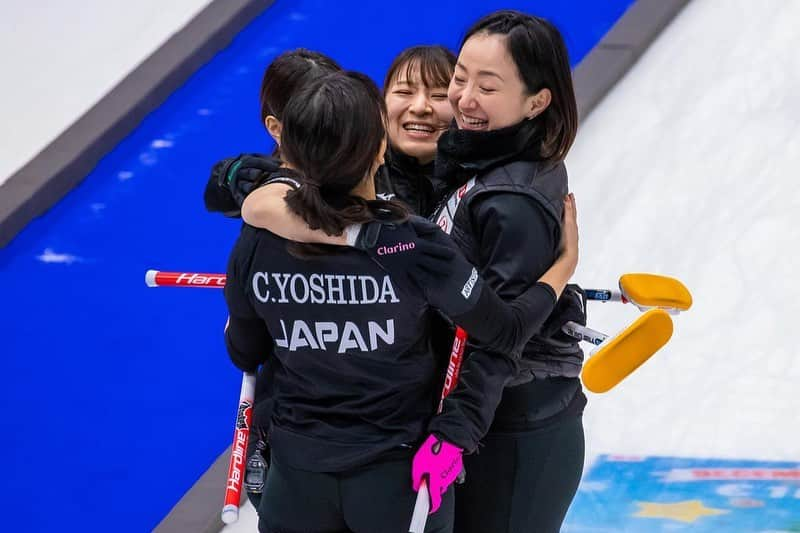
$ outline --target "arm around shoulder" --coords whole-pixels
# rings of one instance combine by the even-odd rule
[[[311,230],[305,221],[288,207],[285,201],[285,197],[293,188],[285,183],[270,183],[255,190],[246,197],[242,206],[242,218],[249,225],[267,230],[288,240],[307,243],[346,245],[347,241],[345,235],[335,236],[327,235],[323,230]]]

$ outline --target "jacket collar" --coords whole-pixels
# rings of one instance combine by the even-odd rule
[[[439,139],[434,175],[438,179],[445,181],[452,186],[459,186],[471,178],[474,174],[486,171],[511,161],[521,160],[532,161],[539,159],[539,154],[542,137],[537,121],[525,120],[512,126],[490,131],[475,131],[458,129],[454,121],[446,132]]]

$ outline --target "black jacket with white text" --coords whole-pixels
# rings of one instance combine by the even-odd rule
[[[271,233],[245,224],[230,257],[225,295],[231,317],[225,340],[232,360],[240,368],[249,372],[277,357],[273,388],[274,408],[269,436],[273,454],[291,467],[320,472],[338,472],[366,464],[391,451],[416,446],[427,434],[440,394],[446,358],[436,356],[431,346],[431,309],[422,290],[404,276],[391,277],[365,253],[352,248],[330,247],[330,254],[301,259],[287,252],[286,241]],[[497,339],[498,352],[517,353],[552,311],[555,299],[551,288],[536,283],[510,306],[504,303],[479,280],[475,287],[475,306],[458,319],[486,338]],[[437,426],[438,434],[472,452],[493,418],[493,410],[479,403],[460,407],[462,415]],[[484,355],[513,373],[515,358],[488,352]],[[494,383],[473,378],[473,387],[495,387]]]

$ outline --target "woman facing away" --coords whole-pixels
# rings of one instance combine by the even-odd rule
[[[310,226],[334,235],[355,224],[363,228],[354,248],[310,246],[290,243],[272,233],[245,224],[231,254],[225,291],[230,317],[225,339],[232,361],[245,372],[275,363],[272,423],[270,429],[272,462],[259,506],[260,532],[405,531],[415,497],[407,478],[410,470],[416,487],[424,476],[430,483],[432,507],[446,506],[430,520],[430,531],[451,531],[452,491],[447,490],[461,470],[461,451],[473,452],[492,415],[475,404],[475,397],[499,396],[494,379],[470,379],[471,392],[451,402],[446,414],[431,417],[441,381],[440,364],[430,350],[428,320],[432,306],[440,309],[486,344],[486,351],[472,355],[471,360],[512,373],[524,342],[544,323],[577,263],[577,231],[573,199],[566,198],[564,252],[543,276],[509,304],[501,302],[434,224],[418,219],[407,220],[402,204],[376,200],[373,177],[385,150],[382,104],[377,88],[365,77],[354,73],[335,73],[310,83],[290,99],[285,110],[280,144],[284,167],[278,174],[298,183],[286,197],[288,209]]]
[[[250,190],[279,170],[282,164],[280,158],[280,140],[283,112],[292,94],[311,82],[331,73],[341,71],[341,67],[331,58],[321,53],[305,49],[296,49],[279,54],[265,69],[259,93],[261,122],[276,145],[272,156],[251,154],[223,160],[215,164],[204,192],[204,204],[210,212],[222,212],[229,216],[239,216],[242,200]],[[253,418],[253,435],[249,442],[246,456],[248,460],[255,453],[261,453],[264,463],[269,463],[269,446],[267,435],[272,409],[271,388],[276,365],[263,366],[256,379]],[[256,476],[256,483],[246,483],[247,495],[254,507],[258,507],[262,489],[258,482],[264,476]]]
[[[447,184],[432,218],[444,229],[502,298],[514,298],[556,260],[561,235],[562,198],[568,189],[564,160],[577,130],[577,112],[567,51],[560,32],[547,20],[506,9],[481,18],[466,32],[447,94],[456,120],[438,141],[434,180]],[[580,289],[570,286],[559,303],[559,310],[525,347],[518,368],[506,376],[500,367],[487,370],[506,384],[490,430],[482,442],[481,453],[465,456],[468,482],[457,490],[455,532],[558,532],[575,493],[582,473],[584,453],[582,414],[586,401],[579,379],[583,356],[577,341],[559,332],[565,315],[585,315],[585,298]],[[243,212],[248,223],[271,229],[291,239],[313,242],[341,242],[309,229],[278,204],[285,191],[272,186],[257,190],[244,201]],[[445,412],[471,390],[468,386],[454,393],[445,405]],[[483,348],[471,346],[464,365]]]
[[[308,83],[325,75],[342,70],[336,61],[322,53],[301,48],[284,52],[276,57],[265,70],[259,92],[260,110],[260,120],[276,146],[272,155],[260,154],[243,154],[237,157],[224,159],[214,165],[204,192],[204,201],[206,209],[211,212],[219,212],[232,217],[239,217],[243,198],[255,187],[281,166],[280,153],[280,142],[283,112],[291,96]]]
[[[384,93],[387,110],[387,131],[389,143],[384,163],[376,174],[376,188],[380,198],[401,200],[415,213],[429,215],[435,203],[436,192],[433,183],[433,163],[438,139],[452,121],[453,115],[447,96],[447,89],[456,60],[455,55],[441,45],[411,47],[401,52],[391,63],[384,80]],[[243,198],[280,168],[280,139],[283,111],[291,95],[311,81],[327,74],[342,70],[335,60],[321,53],[304,49],[298,49],[281,53],[265,70],[260,90],[260,119],[277,146],[272,155],[246,154],[222,160],[214,166],[205,191],[205,207],[212,212],[222,212],[229,216],[239,216]],[[256,438],[251,439],[247,458],[260,448],[264,461],[269,462],[269,443],[266,437],[271,410],[269,373],[274,372],[274,367],[264,367],[257,379],[254,424]],[[256,507],[262,491],[257,484],[246,484],[251,503]]]

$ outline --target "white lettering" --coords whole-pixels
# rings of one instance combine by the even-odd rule
[[[394,319],[385,320],[385,327],[382,322],[368,321],[364,330],[355,323],[350,321],[345,322],[342,328],[337,322],[325,321],[311,323],[301,320],[293,320],[289,326],[292,330],[287,333],[287,324],[282,318],[279,322],[283,337],[275,339],[276,345],[292,352],[305,348],[313,350],[326,350],[334,348],[331,344],[335,345],[338,353],[342,354],[350,350],[357,350],[363,352],[376,351],[382,347],[394,345],[395,341],[395,326]],[[369,347],[365,341],[364,331],[368,334]]]
[[[475,284],[478,278],[478,272],[473,266],[470,276],[463,287],[461,292],[463,297],[468,300],[472,292]]]
[[[357,348],[366,353],[367,348],[363,338],[359,329],[353,322],[347,321],[344,326],[338,350],[340,354],[345,353],[348,349]]]
[[[245,452],[245,446],[246,436],[245,432],[237,429],[235,445],[232,451],[232,457],[233,467],[231,471],[231,477],[228,478],[227,484],[227,488],[238,492],[237,486],[240,486],[240,481]]]
[[[326,303],[344,304],[347,303],[344,297],[344,283],[345,275],[324,275],[328,285],[328,298]],[[338,297],[334,299],[334,294],[338,295]],[[333,280],[337,281],[335,287]]]
[[[374,278],[370,276],[359,276],[361,283],[361,288],[362,292],[361,297],[361,304],[372,304],[377,303],[379,295],[379,288],[378,284]],[[372,290],[372,295],[368,296],[369,293],[367,284],[370,282]]]
[[[336,304],[363,305],[395,303],[400,302],[392,281],[388,274],[379,279],[370,275],[338,274],[315,274],[254,272],[251,283],[254,296],[260,303],[299,304]],[[187,274],[182,284],[201,284],[207,286],[216,282],[211,277],[196,277],[193,281]],[[273,293],[270,286],[277,287],[278,293]]]
[[[308,283],[304,276],[300,274],[295,274],[291,279],[291,283],[290,288],[292,297],[295,302],[301,304],[305,303],[308,299],[309,295],[309,288]],[[297,293],[298,281],[303,291],[303,296],[301,297]]]
[[[374,351],[378,349],[378,344],[377,340],[379,336],[387,345],[393,345],[395,341],[394,322],[393,318],[386,321],[386,330],[381,329],[378,323],[372,321],[368,322],[368,326],[370,341],[370,348]]]
[[[336,342],[338,338],[338,325],[333,322],[315,322],[315,328],[317,340],[321,349],[326,350],[327,348],[325,344],[327,342]]]
[[[285,322],[281,319],[280,321],[283,337],[279,339],[275,338],[276,346],[284,348],[288,348],[289,344],[287,339],[288,339]]]
[[[289,351],[295,351],[300,348],[308,346],[312,349],[319,349],[319,348],[313,335],[307,324],[301,320],[295,320],[293,325],[291,339],[289,347]]]
[[[311,300],[312,303],[317,304],[325,303],[325,292],[323,282],[323,276],[319,274],[313,274],[310,276]]]
[[[281,295],[277,303],[286,303],[289,301],[286,297],[286,288],[291,274],[285,273],[279,274],[273,273],[272,276],[278,285]]]
[[[386,297],[390,296],[389,302],[394,303],[399,302],[394,290],[390,277],[387,274],[383,279],[381,294],[380,303],[387,303]]]
[[[357,294],[355,284],[357,277],[352,275],[345,276],[349,282],[350,296],[349,304],[357,304],[360,302],[357,298]]]
[[[458,355],[462,352],[463,348],[462,346],[463,340],[457,336],[454,339],[448,364],[443,390],[449,394],[454,384],[456,369],[456,365],[458,361]]]
[[[268,278],[267,273],[263,272],[256,272],[253,277],[252,282],[252,287],[254,294],[258,300],[263,303],[267,303],[269,299],[269,290],[265,289],[263,295],[259,289],[258,281],[262,279],[264,287],[268,286]]]

